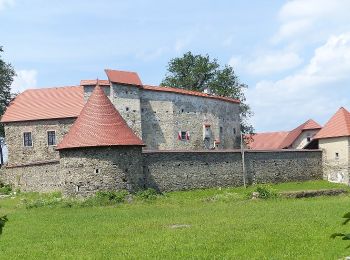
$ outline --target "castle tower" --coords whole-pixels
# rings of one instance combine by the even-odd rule
[[[111,102],[97,82],[97,84],[79,116],[61,142],[57,145],[60,155],[60,162],[63,181],[63,190],[66,195],[86,196],[91,195],[100,190],[117,190],[126,189],[130,191],[136,190],[143,186],[142,163],[142,159],[141,150],[144,145],[142,141],[131,129]]]

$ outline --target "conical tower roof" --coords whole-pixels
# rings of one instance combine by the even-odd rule
[[[341,107],[318,133],[315,137],[317,139],[328,138],[335,137],[350,136],[350,114],[345,108]]]
[[[83,108],[79,116],[61,142],[58,144],[57,149],[81,148],[86,147],[111,146],[142,146],[144,145],[141,139],[134,134],[125,121],[116,109],[99,85],[97,84],[89,99]]]

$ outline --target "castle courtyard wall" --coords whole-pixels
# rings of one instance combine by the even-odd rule
[[[193,151],[189,152],[183,151],[143,151],[143,170],[147,180],[147,186],[155,188],[161,191],[168,191],[185,190],[199,188],[222,187],[243,186],[243,175],[241,155],[240,151],[235,150],[231,151]],[[245,151],[246,180],[248,184],[271,183],[322,179],[322,152],[318,150],[282,150],[278,151]]]
[[[99,190],[127,190],[131,192],[150,187],[162,191],[170,191],[217,187],[231,187],[243,185],[243,175],[241,155],[240,151],[234,150],[200,151],[141,151],[141,147],[100,147],[94,148],[69,149],[60,151],[61,160],[33,165],[27,165],[5,168],[0,177],[4,181],[24,191],[33,191],[46,192],[59,190],[70,196],[87,196],[95,194]],[[322,179],[322,152],[318,150],[280,150],[276,151],[245,151],[246,184],[273,183]]]
[[[62,191],[62,177],[58,160],[53,160],[40,163],[40,162],[29,164],[24,164],[13,167],[3,167],[0,172],[0,180],[5,183],[11,184],[14,190],[18,189],[25,192],[45,192]]]

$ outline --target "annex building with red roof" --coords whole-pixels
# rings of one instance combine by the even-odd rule
[[[333,182],[344,183],[349,184],[350,178],[350,112],[342,106],[329,120],[323,127],[313,120],[311,119],[290,131],[258,133],[248,137],[248,148],[252,150],[266,150],[271,151],[281,149],[317,149],[321,150],[323,159],[322,163],[323,167],[323,178]]]

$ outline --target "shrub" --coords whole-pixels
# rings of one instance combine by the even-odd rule
[[[1,182],[0,183],[0,194],[4,194],[8,195],[12,192],[12,188],[11,187],[9,184],[5,184]]]
[[[277,192],[271,187],[269,186],[257,186],[254,192],[249,193],[249,197],[252,198],[269,199],[273,198],[277,198],[278,196]]]
[[[126,197],[129,193],[126,191],[98,191],[96,194],[96,198],[102,201],[109,201],[115,203],[120,203],[124,202]]]
[[[145,190],[139,191],[136,193],[136,197],[142,200],[155,200],[157,198],[158,194],[156,190],[152,188],[149,188]]]

